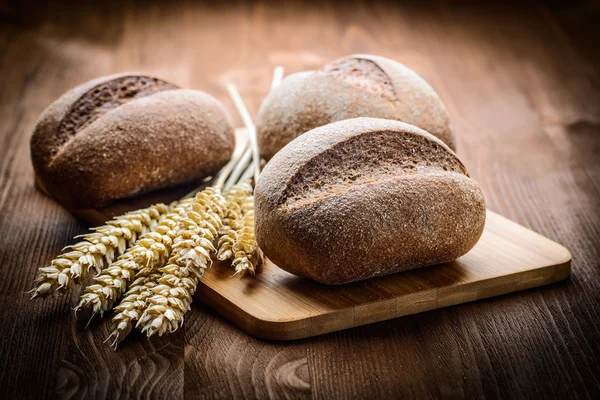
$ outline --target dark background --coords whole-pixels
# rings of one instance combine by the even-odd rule
[[[339,398],[379,397],[600,398],[600,221],[600,37],[598,4],[590,2],[467,3],[447,1],[395,2],[125,2],[75,3],[0,2],[0,310],[0,394],[3,398],[68,397],[224,397]],[[173,335],[147,340],[138,335],[114,352],[102,343],[108,334],[107,322],[85,330],[71,312],[81,290],[43,301],[29,302],[27,294],[38,267],[48,262],[88,227],[34,189],[28,138],[41,111],[69,88],[97,76],[122,71],[153,73],[183,86],[205,90],[219,98],[237,118],[223,84],[234,81],[254,114],[268,90],[273,68],[282,64],[288,73],[318,67],[335,58],[357,52],[373,53],[396,59],[417,71],[436,89],[448,107],[457,132],[459,155],[485,192],[487,207],[568,247],[573,255],[572,278],[559,284],[293,342],[267,342],[250,337],[199,303],[187,314],[185,327]]]

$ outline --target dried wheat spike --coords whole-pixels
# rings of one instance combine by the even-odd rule
[[[252,208],[247,210],[244,214],[242,222],[242,227],[237,233],[237,237],[233,247],[234,257],[232,264],[235,268],[235,274],[244,274],[246,273],[255,274],[257,268],[263,261],[263,256],[262,252],[258,246],[256,241],[254,229],[254,219],[253,196],[250,196],[245,203],[252,202]]]
[[[247,183],[235,185],[226,191],[224,195],[227,205],[227,211],[223,221],[223,225],[219,231],[217,259],[222,260],[233,259],[233,247],[235,243],[237,235],[237,231],[242,228],[242,221],[243,215],[242,206],[245,198],[252,194],[252,187]]]
[[[122,301],[114,309],[117,314],[112,318],[112,333],[106,340],[112,340],[111,344],[116,349],[117,345],[128,335],[142,315],[147,305],[147,299],[153,295],[152,290],[158,283],[161,273],[154,269],[146,268],[138,273],[135,280],[124,295]]]
[[[80,302],[75,309],[76,311],[82,308],[92,308],[94,315],[99,312],[101,316],[106,310],[110,309],[135,278],[136,273],[146,268],[157,268],[168,259],[174,239],[177,235],[180,224],[193,204],[189,201],[181,201],[161,221],[154,231],[142,235],[135,245],[129,249],[107,268],[94,278],[95,283],[86,288]]]
[[[208,188],[196,196],[192,209],[182,224],[184,228],[174,240],[171,257],[166,265],[160,269],[162,275],[158,281],[158,285],[152,288],[153,296],[147,299],[148,305],[137,325],[149,337],[157,333],[160,336],[166,332],[174,332],[183,322],[184,314],[189,310],[198,281],[202,277],[204,270],[211,265],[210,254],[216,250],[212,244],[222,225],[222,220],[226,211],[226,202],[218,189]]]
[[[81,236],[84,240],[66,248],[71,250],[51,261],[51,266],[40,268],[32,290],[32,298],[47,296],[56,291],[64,291],[73,282],[78,282],[93,268],[98,274],[106,266],[111,264],[116,257],[118,257],[134,244],[139,236],[153,230],[158,225],[159,221],[170,210],[165,204],[157,204],[150,207],[131,212],[108,221],[106,225],[95,228],[93,232]]]

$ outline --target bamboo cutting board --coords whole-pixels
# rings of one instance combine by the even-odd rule
[[[232,277],[232,268],[216,263],[204,276],[194,297],[211,307],[245,331],[260,338],[283,340],[299,339],[481,299],[553,283],[568,278],[571,268],[571,254],[566,248],[530,230],[488,210],[485,230],[479,242],[468,254],[453,262],[339,286],[328,286],[294,276],[280,269],[268,260],[256,277]]]

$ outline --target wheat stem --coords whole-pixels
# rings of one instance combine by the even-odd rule
[[[278,87],[282,80],[284,75],[284,69],[282,66],[278,66],[274,69],[273,76],[271,86],[271,90],[273,90],[277,87]]]
[[[249,182],[250,182],[254,174],[254,165],[250,164],[243,173],[240,177],[238,181],[238,184]]]
[[[255,171],[254,175],[255,181],[257,183],[260,169],[260,157],[256,133],[256,128],[244,103],[235,85],[233,84],[228,84],[227,89],[234,102],[247,129],[252,153],[252,161],[255,166]]]
[[[252,152],[250,148],[251,147],[247,147],[241,158],[238,161],[235,167],[232,171],[228,178],[223,187],[224,189],[228,189],[234,185],[238,182],[240,177],[251,162]]]

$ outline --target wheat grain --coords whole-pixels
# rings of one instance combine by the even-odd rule
[[[93,232],[83,235],[84,240],[65,248],[71,250],[51,261],[51,266],[40,268],[36,280],[35,278],[32,298],[48,296],[56,291],[64,291],[73,282],[79,282],[92,268],[98,273],[106,266],[111,264],[114,259],[124,253],[127,248],[132,246],[139,236],[154,229],[164,215],[168,212],[169,208],[163,204],[157,204],[150,207],[131,212],[108,221],[106,225],[95,228]]]
[[[222,220],[226,211],[226,202],[218,188],[207,188],[196,196],[194,203],[186,218],[182,223],[184,227],[174,240],[171,257],[166,265],[159,270],[163,274],[158,280],[159,284],[151,289],[153,295],[147,299],[147,306],[137,325],[149,337],[157,333],[161,336],[166,332],[174,332],[183,322],[184,315],[189,309],[198,281],[211,263],[210,254],[215,251],[213,242],[222,224]]]
[[[117,313],[112,320],[112,333],[106,340],[112,340],[111,345],[115,347],[126,337],[133,328],[135,323],[140,319],[147,305],[147,299],[152,296],[152,290],[158,283],[161,273],[156,270],[146,268],[138,273],[135,280],[124,295],[122,301],[114,309]]]
[[[237,231],[242,228],[242,223],[243,213],[242,206],[244,199],[252,194],[252,188],[249,184],[245,183],[236,185],[225,191],[224,196],[227,206],[227,211],[223,221],[223,225],[219,231],[217,259],[222,260],[233,259],[233,247],[235,243],[237,235]]]
[[[180,224],[193,204],[191,200],[186,200],[178,203],[171,210],[161,221],[154,231],[148,232],[140,237],[134,246],[129,249],[107,268],[102,271],[95,279],[95,283],[86,288],[80,302],[76,307],[76,311],[82,308],[92,308],[94,316],[98,312],[101,316],[106,310],[110,309],[135,278],[136,273],[146,268],[158,268],[169,256],[173,240],[177,235]]]

